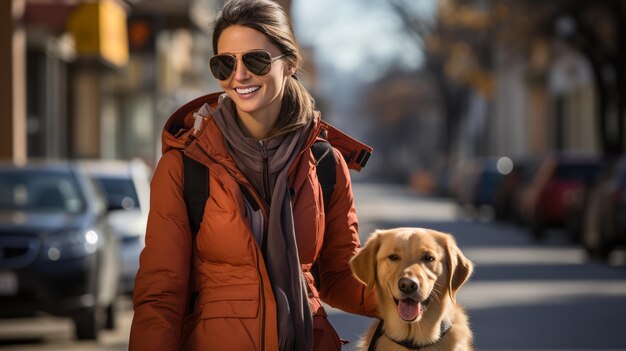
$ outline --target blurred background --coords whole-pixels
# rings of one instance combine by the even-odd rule
[[[461,301],[470,314],[478,349],[493,350],[626,350],[626,253],[626,0],[339,0],[279,0],[289,13],[305,59],[301,78],[315,98],[324,119],[375,148],[366,169],[352,174],[363,242],[375,228],[398,226],[427,226],[453,233],[478,268]],[[151,173],[159,159],[161,129],[169,115],[188,100],[220,89],[208,70],[211,47],[211,23],[224,0],[0,0],[0,225],[0,350],[125,350],[132,316],[132,285],[144,239]],[[341,337],[355,341],[371,321],[328,308]],[[343,349],[353,350],[354,341]]]

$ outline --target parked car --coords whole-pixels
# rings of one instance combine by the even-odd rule
[[[491,220],[494,216],[497,190],[504,178],[512,169],[512,163],[510,159],[506,157],[497,158],[495,157],[482,157],[466,161],[457,173],[455,195],[457,202],[463,210],[478,214],[478,217],[484,220]]]
[[[595,181],[603,166],[603,160],[598,156],[569,153],[554,153],[543,159],[532,180],[522,191],[521,198],[521,213],[524,223],[530,226],[533,238],[538,239],[543,238],[546,228],[564,225],[566,216],[568,203],[573,195],[583,187],[591,186]]]
[[[505,174],[495,190],[494,199],[495,215],[498,220],[509,221],[520,224],[520,220],[519,201],[521,189],[528,185],[532,179],[537,169],[539,161],[535,158],[527,157],[513,161],[513,166],[510,172]]]
[[[493,207],[495,196],[495,192],[500,182],[502,181],[504,174],[498,167],[498,160],[494,159],[488,159],[481,162],[480,168],[476,177],[473,189],[472,204],[476,207],[486,206]]]
[[[74,321],[76,338],[81,339],[96,339],[105,316],[107,327],[113,328],[115,315],[115,302],[118,291],[119,271],[118,241],[107,222],[106,201],[96,185],[76,163],[57,162],[32,164],[21,167],[6,164],[0,165],[0,318],[29,317],[43,312],[51,315],[71,317]]]
[[[626,244],[626,156],[623,156],[608,166],[602,178],[590,192],[582,214],[583,222],[581,233],[581,243],[591,257],[596,258],[606,259],[612,250],[618,246]]]
[[[135,277],[139,267],[139,256],[145,245],[145,236],[149,206],[150,179],[152,172],[146,164],[138,158],[131,161],[112,160],[82,161],[83,165],[89,174],[99,182],[107,198],[109,213],[109,220],[114,232],[119,236],[121,243],[121,257],[122,263],[121,292],[132,295]]]

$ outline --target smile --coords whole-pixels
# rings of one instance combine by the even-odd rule
[[[236,88],[234,89],[238,94],[245,95],[255,92],[260,89],[260,86],[250,86],[252,87],[240,88]]]

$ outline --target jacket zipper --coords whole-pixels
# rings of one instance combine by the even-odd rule
[[[264,221],[263,232],[264,230],[261,246],[263,256],[265,253],[268,230],[268,225],[270,214],[270,207],[269,205],[271,202],[270,183],[269,166],[268,156],[264,141],[259,140],[260,151],[261,151],[263,162],[263,189],[265,201],[263,205],[265,206],[267,219]],[[263,317],[262,324],[262,350],[265,350],[265,312],[266,304],[264,292],[264,286],[263,281],[261,278],[262,298]],[[260,267],[259,261],[256,267]],[[257,260],[258,262],[258,255]]]
[[[259,142],[260,150],[262,155],[263,161],[263,188],[265,200],[267,204],[271,204],[270,184],[269,165],[268,156],[264,141],[260,140]]]
[[[259,140],[259,145],[262,156],[263,162],[263,194],[264,200],[262,205],[263,205],[266,213],[267,219],[264,223],[262,242],[260,243],[263,255],[265,256],[265,254],[268,230],[269,225],[270,209],[271,198],[270,187],[269,163],[268,156],[264,141]]]
[[[256,256],[257,272],[260,278],[261,300],[261,351],[266,349],[265,341],[266,337],[266,299],[264,287],[264,281],[262,275],[259,254],[258,256],[258,252]],[[253,195],[254,200],[266,211],[266,215],[263,216],[263,243],[259,243],[259,248],[263,257],[265,254],[265,239],[267,236],[269,217],[269,209],[265,205],[259,195],[256,191],[253,186],[247,186],[244,184],[237,182],[242,186],[247,188]]]
[[[259,257],[257,253],[257,271],[260,277],[262,309],[261,314],[262,321],[261,328],[261,350],[265,350],[266,328],[266,300],[264,288],[264,283],[260,267]],[[264,161],[264,172],[267,176],[264,177],[264,187],[266,192],[269,192],[268,186],[265,184],[269,185],[269,171],[267,163],[267,154],[263,142],[260,141],[262,153]],[[264,255],[265,237],[267,236],[269,217],[269,207],[262,200],[261,203],[266,212],[266,216],[264,218],[264,226],[263,243],[261,249],[263,255]],[[198,149],[210,159],[217,163],[206,151],[201,148]],[[228,174],[239,183],[229,169],[225,167]],[[259,194],[255,191],[254,187],[248,187],[251,192],[256,194],[259,198]]]

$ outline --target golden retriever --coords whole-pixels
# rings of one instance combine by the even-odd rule
[[[367,241],[363,249],[351,259],[350,266],[355,276],[370,289],[374,289],[377,298],[379,315],[382,321],[373,324],[369,331],[359,343],[359,350],[400,351],[410,350],[447,351],[461,351],[472,350],[473,335],[469,327],[468,318],[463,310],[456,302],[457,291],[469,278],[473,271],[473,263],[463,255],[452,236],[435,230],[419,228],[396,228],[375,231]],[[372,341],[376,343],[369,348]]]

